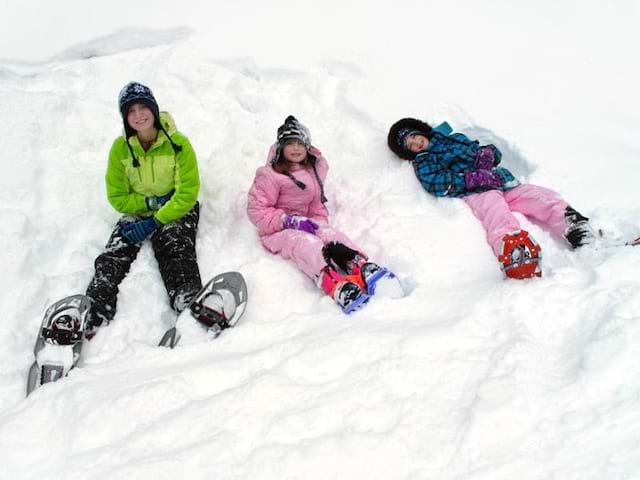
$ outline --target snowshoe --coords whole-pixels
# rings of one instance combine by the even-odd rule
[[[215,338],[225,329],[235,326],[244,312],[247,302],[247,286],[241,274],[237,272],[226,272],[215,277],[205,284],[189,305],[187,311],[211,337]],[[175,347],[179,341],[181,336],[178,328],[180,322],[176,321],[176,325],[168,330],[161,339],[159,346]],[[181,314],[179,319],[185,315]]]
[[[524,230],[520,230],[503,236],[501,252],[503,253],[498,257],[504,275],[509,278],[519,279],[523,279],[542,276],[541,263],[542,257],[541,248],[535,240]]]
[[[360,273],[367,295],[371,296],[375,295],[379,297],[398,298],[402,298],[405,294],[397,276],[387,268],[372,262],[365,262],[360,267]]]
[[[605,248],[629,246],[634,247],[640,245],[640,236],[632,240],[609,240],[605,239],[600,241],[599,244]]]
[[[34,348],[35,361],[30,368],[27,383],[27,395],[43,384],[56,381],[65,376],[77,363],[80,357],[90,302],[85,295],[73,295],[65,298],[53,304],[46,310]]]
[[[335,287],[332,297],[344,313],[348,314],[363,306],[370,298],[370,296],[364,293],[361,286],[359,284],[352,281],[343,281]]]
[[[360,273],[349,275],[342,275],[334,268],[327,264],[319,275],[318,282],[318,286],[330,297],[334,300],[344,313],[348,314],[361,307],[369,300],[370,296],[365,293],[365,287]]]

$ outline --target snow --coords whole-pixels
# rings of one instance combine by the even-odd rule
[[[635,237],[640,231],[640,208],[637,201],[639,126],[638,2],[623,0],[612,6],[598,2],[419,2],[370,6],[367,2],[235,2],[233,6],[188,2],[111,2],[99,4],[69,0],[51,7],[29,0],[16,5],[4,2],[0,45],[0,120],[4,128],[2,155],[0,317],[0,479],[212,478],[523,479],[640,479],[640,295],[640,250],[629,248],[571,250],[532,223],[522,221],[544,248],[544,278],[527,282],[504,281],[480,226],[462,200],[432,198],[421,189],[410,165],[396,159],[385,145],[388,126],[403,115],[448,122],[455,128],[500,145],[505,163],[520,179],[555,189],[612,238]],[[251,299],[241,323],[212,342],[188,343],[171,350],[155,346],[173,320],[153,254],[146,244],[122,286],[116,320],[84,347],[82,364],[65,379],[24,397],[34,341],[45,308],[60,297],[83,292],[118,214],[105,201],[104,175],[109,147],[122,128],[115,100],[120,88],[132,79],[151,86],[162,109],[169,110],[198,153],[202,185],[198,256],[203,279],[225,271],[243,272]],[[392,268],[402,279],[409,296],[399,300],[379,300],[347,317],[291,264],[264,251],[245,213],[247,191],[282,121],[290,113],[305,123],[331,167],[326,187],[333,220],[376,261]]]

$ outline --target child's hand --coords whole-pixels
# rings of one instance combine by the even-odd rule
[[[489,170],[484,170],[472,170],[464,172],[465,185],[467,189],[471,190],[479,188],[497,188],[502,185],[502,180],[496,173]]]
[[[283,229],[293,229],[303,231],[311,234],[315,234],[315,231],[320,227],[313,221],[306,217],[302,216],[291,216],[285,214],[283,218]]]
[[[122,236],[130,243],[135,244],[140,243],[153,233],[160,225],[153,217],[152,217],[130,223],[126,225],[122,228]]]
[[[490,145],[486,145],[479,148],[476,153],[474,163],[474,168],[478,170],[490,170],[494,167],[495,163],[495,152],[494,147]]]

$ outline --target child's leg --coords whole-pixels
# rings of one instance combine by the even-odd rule
[[[199,219],[199,205],[197,202],[190,212],[182,218],[159,229],[151,236],[151,242],[163,281],[169,297],[171,307],[178,313],[182,312],[190,303],[202,287],[196,252],[196,238]]]
[[[361,286],[344,278],[333,269],[328,266],[323,254],[324,242],[319,236],[296,230],[285,230],[262,238],[263,245],[272,252],[280,254],[283,258],[290,259],[326,293],[347,313],[358,307],[369,298],[363,295]]]
[[[568,203],[562,199],[558,193],[546,188],[529,184],[522,184],[514,188],[504,192],[504,197],[511,210],[522,214],[533,219],[544,226],[553,234],[563,239],[567,226],[565,219],[565,213],[568,206]]]
[[[486,192],[474,194],[463,197],[464,201],[468,204],[474,214],[482,224],[485,229],[488,242],[497,258],[502,253],[502,239],[507,234],[521,229],[520,225],[516,217],[512,213],[501,191],[497,190],[492,190]]]
[[[323,240],[317,236],[306,232],[290,229],[286,229],[271,235],[266,236],[262,238],[263,245],[270,251],[294,262],[298,268],[315,281],[319,274],[326,264],[322,251],[324,244]]]
[[[319,223],[319,229],[315,233],[316,236],[321,239],[324,244],[331,242],[338,242],[363,255],[366,257],[360,248],[356,245],[343,233],[326,223]]]
[[[141,247],[141,244],[132,244],[124,240],[122,236],[122,227],[134,220],[128,217],[124,217],[119,220],[108,241],[104,251],[95,260],[95,273],[86,291],[86,296],[90,298],[91,304],[88,323],[90,328],[100,327],[104,322],[110,322],[115,317],[119,286],[126,276]]]

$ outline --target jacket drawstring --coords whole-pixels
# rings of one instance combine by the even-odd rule
[[[322,182],[316,169],[315,162],[313,162],[312,165],[314,175],[318,183],[320,190],[320,199],[323,204],[327,202],[327,199],[324,193],[324,187]],[[306,189],[306,185],[301,181],[297,179],[290,173],[285,174],[302,190]]]
[[[306,185],[301,181],[297,179],[290,173],[286,173],[286,174],[299,188],[303,190],[306,189]]]
[[[313,171],[317,181],[318,181],[319,186],[320,190],[320,199],[322,204],[326,203],[327,199],[324,193],[324,189],[323,184],[316,169],[315,160],[312,164]]]
[[[140,166],[140,164],[137,158],[134,154],[132,147],[129,142],[128,139],[128,138],[125,133],[126,141],[127,145],[131,154],[133,162],[133,167],[136,168]]]
[[[175,144],[172,139],[167,132],[162,124],[160,124],[160,128],[166,136],[171,144],[175,154],[179,152],[182,151],[182,146]]]

